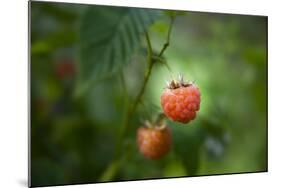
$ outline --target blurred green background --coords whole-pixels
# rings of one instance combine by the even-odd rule
[[[171,34],[170,45],[163,56],[172,70],[160,63],[154,66],[141,103],[130,119],[130,125],[123,145],[117,171],[113,164],[116,145],[128,106],[135,98],[141,87],[146,67],[146,46],[142,34],[138,41],[134,32],[145,27],[149,32],[154,51],[159,52],[166,39],[169,23],[169,11],[142,9],[139,14],[135,8],[110,7],[41,2],[31,2],[31,123],[31,186],[55,185],[172,177],[267,171],[267,17],[193,12],[187,12],[176,17]],[[160,97],[167,80],[177,77],[181,72],[186,79],[194,81],[199,86],[201,93],[201,108],[195,120],[186,125],[167,120],[167,124],[171,127],[173,136],[173,146],[171,152],[160,160],[154,161],[144,158],[138,151],[135,140],[136,130],[146,119],[151,119],[161,112]],[[94,40],[104,39],[105,29],[110,33],[120,32],[121,36],[112,48],[116,54],[106,54],[103,45],[111,42],[104,40],[103,44]],[[118,27],[118,31],[110,27],[119,21],[115,14],[125,15],[126,11],[135,15],[133,22],[127,17],[132,23]],[[147,24],[137,23],[137,12],[145,21],[147,13]],[[122,44],[123,40],[131,45],[136,47],[132,48]]]

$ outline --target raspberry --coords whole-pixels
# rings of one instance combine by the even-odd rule
[[[170,129],[166,126],[161,128],[153,127],[140,127],[137,131],[137,142],[139,150],[146,158],[155,160],[160,158],[162,157],[170,151],[172,139],[171,137],[171,133]]]
[[[58,64],[55,69],[56,73],[56,74],[60,79],[69,78],[73,76],[75,72],[75,69],[73,61],[70,59],[62,59]]]
[[[197,86],[196,86],[192,83],[188,82],[184,82],[182,77],[180,77],[180,81],[174,81],[174,80],[169,83],[167,88],[166,88],[162,94],[161,99],[161,105],[164,112],[166,116],[167,116],[174,121],[180,122],[183,123],[187,123],[192,120],[194,120],[196,116],[196,112],[200,109],[200,92]]]

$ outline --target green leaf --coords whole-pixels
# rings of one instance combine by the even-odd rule
[[[167,21],[161,20],[156,21],[151,27],[151,30],[156,32],[158,34],[165,35],[166,37],[166,33],[167,35],[169,29],[169,25]]]
[[[117,72],[125,65],[129,62],[133,54],[140,45],[140,39],[142,35],[161,13],[156,10],[140,9],[136,8],[112,7],[106,7],[96,6],[87,9],[81,21],[80,34],[80,60],[78,76],[78,86],[76,91],[76,95],[79,95],[85,91],[91,84],[101,80]]]
[[[183,11],[170,10],[166,10],[165,9],[164,14],[170,17],[183,16],[187,15],[187,12]]]

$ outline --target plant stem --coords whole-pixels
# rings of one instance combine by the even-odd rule
[[[126,135],[126,133],[128,129],[129,121],[129,117],[131,117],[135,112],[139,103],[141,102],[141,99],[143,95],[147,84],[154,64],[152,60],[152,48],[149,36],[147,32],[145,33],[148,49],[147,62],[148,66],[147,71],[145,76],[144,81],[138,94],[131,108],[129,108],[127,115],[125,118],[125,122],[121,130],[121,136],[119,140],[122,142],[117,145],[122,145],[122,143]],[[120,150],[121,146],[118,146],[118,150]],[[119,155],[119,152],[117,152],[117,155]]]
[[[139,104],[143,95],[148,81],[151,74],[152,68],[154,64],[155,63],[150,63],[148,69],[147,73],[146,74],[145,79],[142,86],[140,91],[138,95],[134,104],[133,105],[131,112],[134,113],[138,104]]]
[[[161,57],[162,56],[169,45],[170,43],[170,37],[172,29],[173,24],[174,22],[174,18],[176,17],[171,17],[169,28],[167,37],[167,41],[166,42],[163,46],[159,54],[158,53],[158,57]]]
[[[149,79],[151,75],[152,69],[155,62],[153,58],[153,54],[151,42],[148,34],[146,31],[145,35],[147,46],[147,65],[148,65],[146,73],[140,90],[134,102],[133,103],[131,108],[129,107],[124,119],[124,122],[121,128],[120,135],[116,144],[116,148],[114,156],[114,159],[110,165],[106,169],[102,175],[100,179],[100,181],[108,181],[112,179],[115,176],[121,165],[121,151],[128,128],[130,122],[130,118],[135,112],[139,103],[140,103]],[[166,43],[163,46],[159,54],[158,55],[159,59],[162,56],[169,45],[170,41],[170,36],[174,19],[172,16],[168,32],[167,39]],[[124,86],[124,79],[125,78],[121,77],[123,84]]]
[[[146,40],[148,48],[148,52],[147,61],[148,66],[147,71],[145,75],[144,81],[138,94],[131,108],[128,108],[128,110],[126,116],[125,115],[123,126],[122,124],[120,135],[116,144],[116,148],[114,156],[114,159],[110,165],[109,165],[100,178],[100,181],[108,181],[114,177],[120,166],[121,156],[121,150],[123,145],[124,139],[125,139],[129,124],[130,123],[129,118],[130,117],[134,114],[137,107],[140,102],[143,95],[152,70],[153,64],[154,64],[152,60],[152,48],[149,36],[147,32],[146,33]],[[122,74],[121,78],[122,84],[124,88],[124,79]]]
[[[148,51],[147,62],[148,66],[147,71],[145,76],[144,81],[141,87],[141,89],[136,98],[135,102],[134,102],[131,110],[131,114],[133,114],[135,111],[137,106],[141,100],[141,99],[143,95],[148,81],[151,74],[152,68],[154,64],[152,60],[152,48],[148,33],[146,31],[146,34],[145,34],[148,47]]]

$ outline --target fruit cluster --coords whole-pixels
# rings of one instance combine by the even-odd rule
[[[181,75],[178,81],[173,80],[167,84],[167,86],[163,92],[161,98],[161,104],[164,114],[169,118],[174,121],[182,123],[187,123],[196,118],[196,113],[200,108],[200,92],[198,88],[194,83],[190,82],[185,82]],[[161,123],[157,122],[153,124],[151,123],[146,123],[145,127],[140,127],[137,132],[137,142],[140,152],[146,157],[150,159],[158,159],[168,153],[170,149],[172,144],[171,131],[169,127],[161,121]]]

